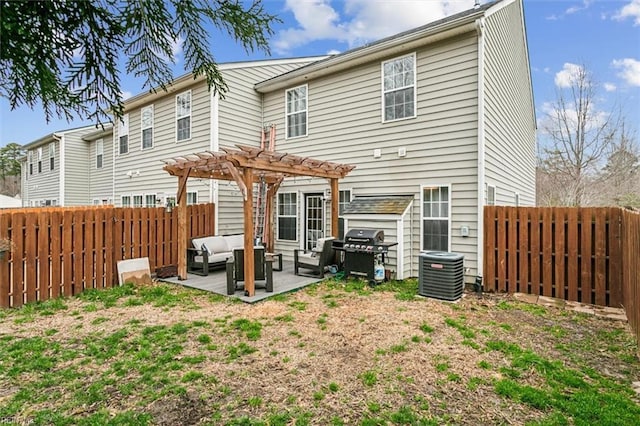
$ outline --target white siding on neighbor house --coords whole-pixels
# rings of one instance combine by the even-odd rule
[[[88,163],[90,172],[89,191],[89,197],[90,201],[97,200],[111,199],[115,203],[113,195],[113,163],[114,153],[113,134],[109,133],[89,142],[86,142],[89,148],[87,163]],[[102,139],[103,147],[103,153],[102,168],[97,168],[96,155],[97,141]]]
[[[308,136],[284,140],[284,89],[265,94],[265,121],[278,123],[278,149],[289,153],[342,163],[353,164],[358,167],[339,183],[342,188],[351,188],[353,196],[368,195],[410,194],[420,199],[420,186],[438,183],[452,185],[452,251],[463,253],[470,268],[476,269],[477,203],[477,41],[475,33],[469,33],[421,48],[416,52],[417,68],[417,118],[381,123],[381,61],[376,61],[316,80],[308,80]],[[418,276],[417,255],[420,249],[420,204],[415,202],[411,213],[414,219],[411,242],[413,247],[404,246],[414,254],[406,263],[411,266],[411,276]],[[303,179],[286,179],[280,190],[295,188],[307,192],[329,188],[325,181],[312,186]],[[471,236],[464,239],[457,237],[457,230],[463,224],[471,228]],[[406,157],[398,156],[398,148],[406,149]],[[381,157],[374,158],[374,149],[381,149]],[[283,250],[289,250],[291,245],[283,246]],[[395,54],[391,58],[403,56]]]
[[[38,203],[37,206],[40,206],[40,201],[49,200],[56,200],[57,205],[61,203],[60,196],[60,142],[53,138],[37,146],[29,148],[26,154],[26,161],[22,164],[25,171],[22,190],[23,205],[27,207],[32,205],[34,201]],[[55,147],[55,159],[54,170],[50,170],[49,155],[49,143],[54,143]],[[37,154],[38,148],[42,148],[42,172],[38,172],[38,165]],[[29,174],[29,151],[33,152],[33,174]]]
[[[530,74],[525,35],[521,15],[521,2],[517,1],[486,17],[484,36],[485,40],[484,84],[485,114],[485,145],[486,185],[496,185],[496,205],[515,205],[515,192],[520,193],[520,206],[535,206],[536,123],[530,84]]]
[[[114,175],[116,192],[114,203],[120,205],[122,195],[156,195],[162,204],[167,196],[176,196],[179,180],[163,170],[163,160],[208,150],[210,138],[210,94],[204,81],[197,82],[185,89],[168,93],[148,103],[127,111],[129,115],[129,152],[125,154],[118,154],[118,144],[114,143],[115,162]],[[176,138],[176,96],[191,90],[191,139],[178,142]],[[153,147],[142,150],[141,119],[141,109],[153,103]],[[188,179],[186,191],[190,192],[194,191],[198,193],[198,202],[209,202],[210,180]],[[114,140],[118,141],[118,126],[114,126]]]
[[[63,137],[64,139],[64,172],[64,205],[68,206],[87,205],[91,204],[89,185],[87,184],[90,180],[88,159],[89,151],[89,144],[81,138],[88,132],[86,130],[81,132],[66,132]],[[89,130],[96,131],[94,127]]]

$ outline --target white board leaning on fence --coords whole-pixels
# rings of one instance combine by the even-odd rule
[[[126,281],[132,281],[138,283],[142,282],[147,283],[151,283],[151,276],[149,263],[149,259],[146,257],[144,258],[139,258],[123,260],[117,262],[117,269],[119,281],[119,285],[123,285]]]

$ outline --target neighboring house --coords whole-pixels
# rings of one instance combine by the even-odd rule
[[[90,204],[90,188],[87,184],[91,178],[90,169],[88,165],[88,153],[89,145],[82,137],[96,131],[96,126],[88,126],[51,133],[24,146],[25,156],[22,161],[21,173],[23,206],[27,207],[50,206],[69,206]]]
[[[179,78],[164,92],[142,94],[125,101],[125,118],[114,126],[113,137],[95,132],[83,135],[88,168],[80,194],[88,203],[110,199],[121,206],[151,206],[175,201],[178,181],[162,170],[162,160],[237,144],[258,145],[263,126],[277,125],[276,150],[302,156],[355,165],[356,169],[340,182],[340,235],[348,228],[379,228],[385,231],[387,241],[397,241],[386,264],[400,278],[418,275],[418,252],[429,250],[460,252],[465,256],[465,272],[468,282],[481,272],[483,247],[482,228],[484,205],[535,205],[535,119],[522,0],[499,0],[335,56],[220,64],[220,69],[230,89],[223,99],[208,90],[202,78],[194,80],[190,75]],[[287,179],[279,189],[275,214],[276,249],[290,260],[294,249],[311,247],[317,238],[335,233],[329,228],[329,193],[324,180]],[[241,194],[234,183],[192,179],[187,184],[187,203],[216,201],[216,230],[220,235],[243,231]],[[49,141],[45,138],[28,145],[30,152]],[[33,198],[23,190],[25,200]]]

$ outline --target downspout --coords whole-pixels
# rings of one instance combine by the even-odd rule
[[[485,19],[481,18],[476,21],[478,38],[478,121],[477,130],[478,134],[477,171],[478,176],[477,197],[477,276],[481,278],[483,274],[484,242],[484,218],[483,214],[484,202],[485,170],[485,115],[484,84],[484,54],[485,46],[484,37]]]
[[[59,181],[59,206],[65,206],[65,165],[66,167],[65,157],[64,134],[60,135],[53,133],[52,135],[55,140],[59,142],[59,154],[60,158],[59,165],[59,174],[60,172]]]
[[[219,130],[218,126],[219,122],[219,99],[217,93],[211,90],[210,126],[210,151],[215,152],[219,151]],[[210,200],[212,200],[214,204],[214,234],[217,235],[219,231],[219,181],[215,179],[212,179],[210,187]]]
[[[114,124],[112,132],[112,142],[111,146],[112,166],[112,205],[116,207],[116,201],[115,197],[116,193],[116,130],[116,125]],[[103,157],[104,155],[104,143],[103,145]],[[120,205],[121,207],[121,200]]]

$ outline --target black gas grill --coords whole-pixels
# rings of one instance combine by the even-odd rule
[[[335,249],[344,251],[344,266],[345,278],[352,275],[365,277],[370,281],[374,281],[376,259],[378,256],[383,264],[385,256],[388,252],[390,247],[397,245],[398,243],[384,242],[384,231],[373,229],[351,229],[346,234],[344,240],[337,240],[334,244]]]

